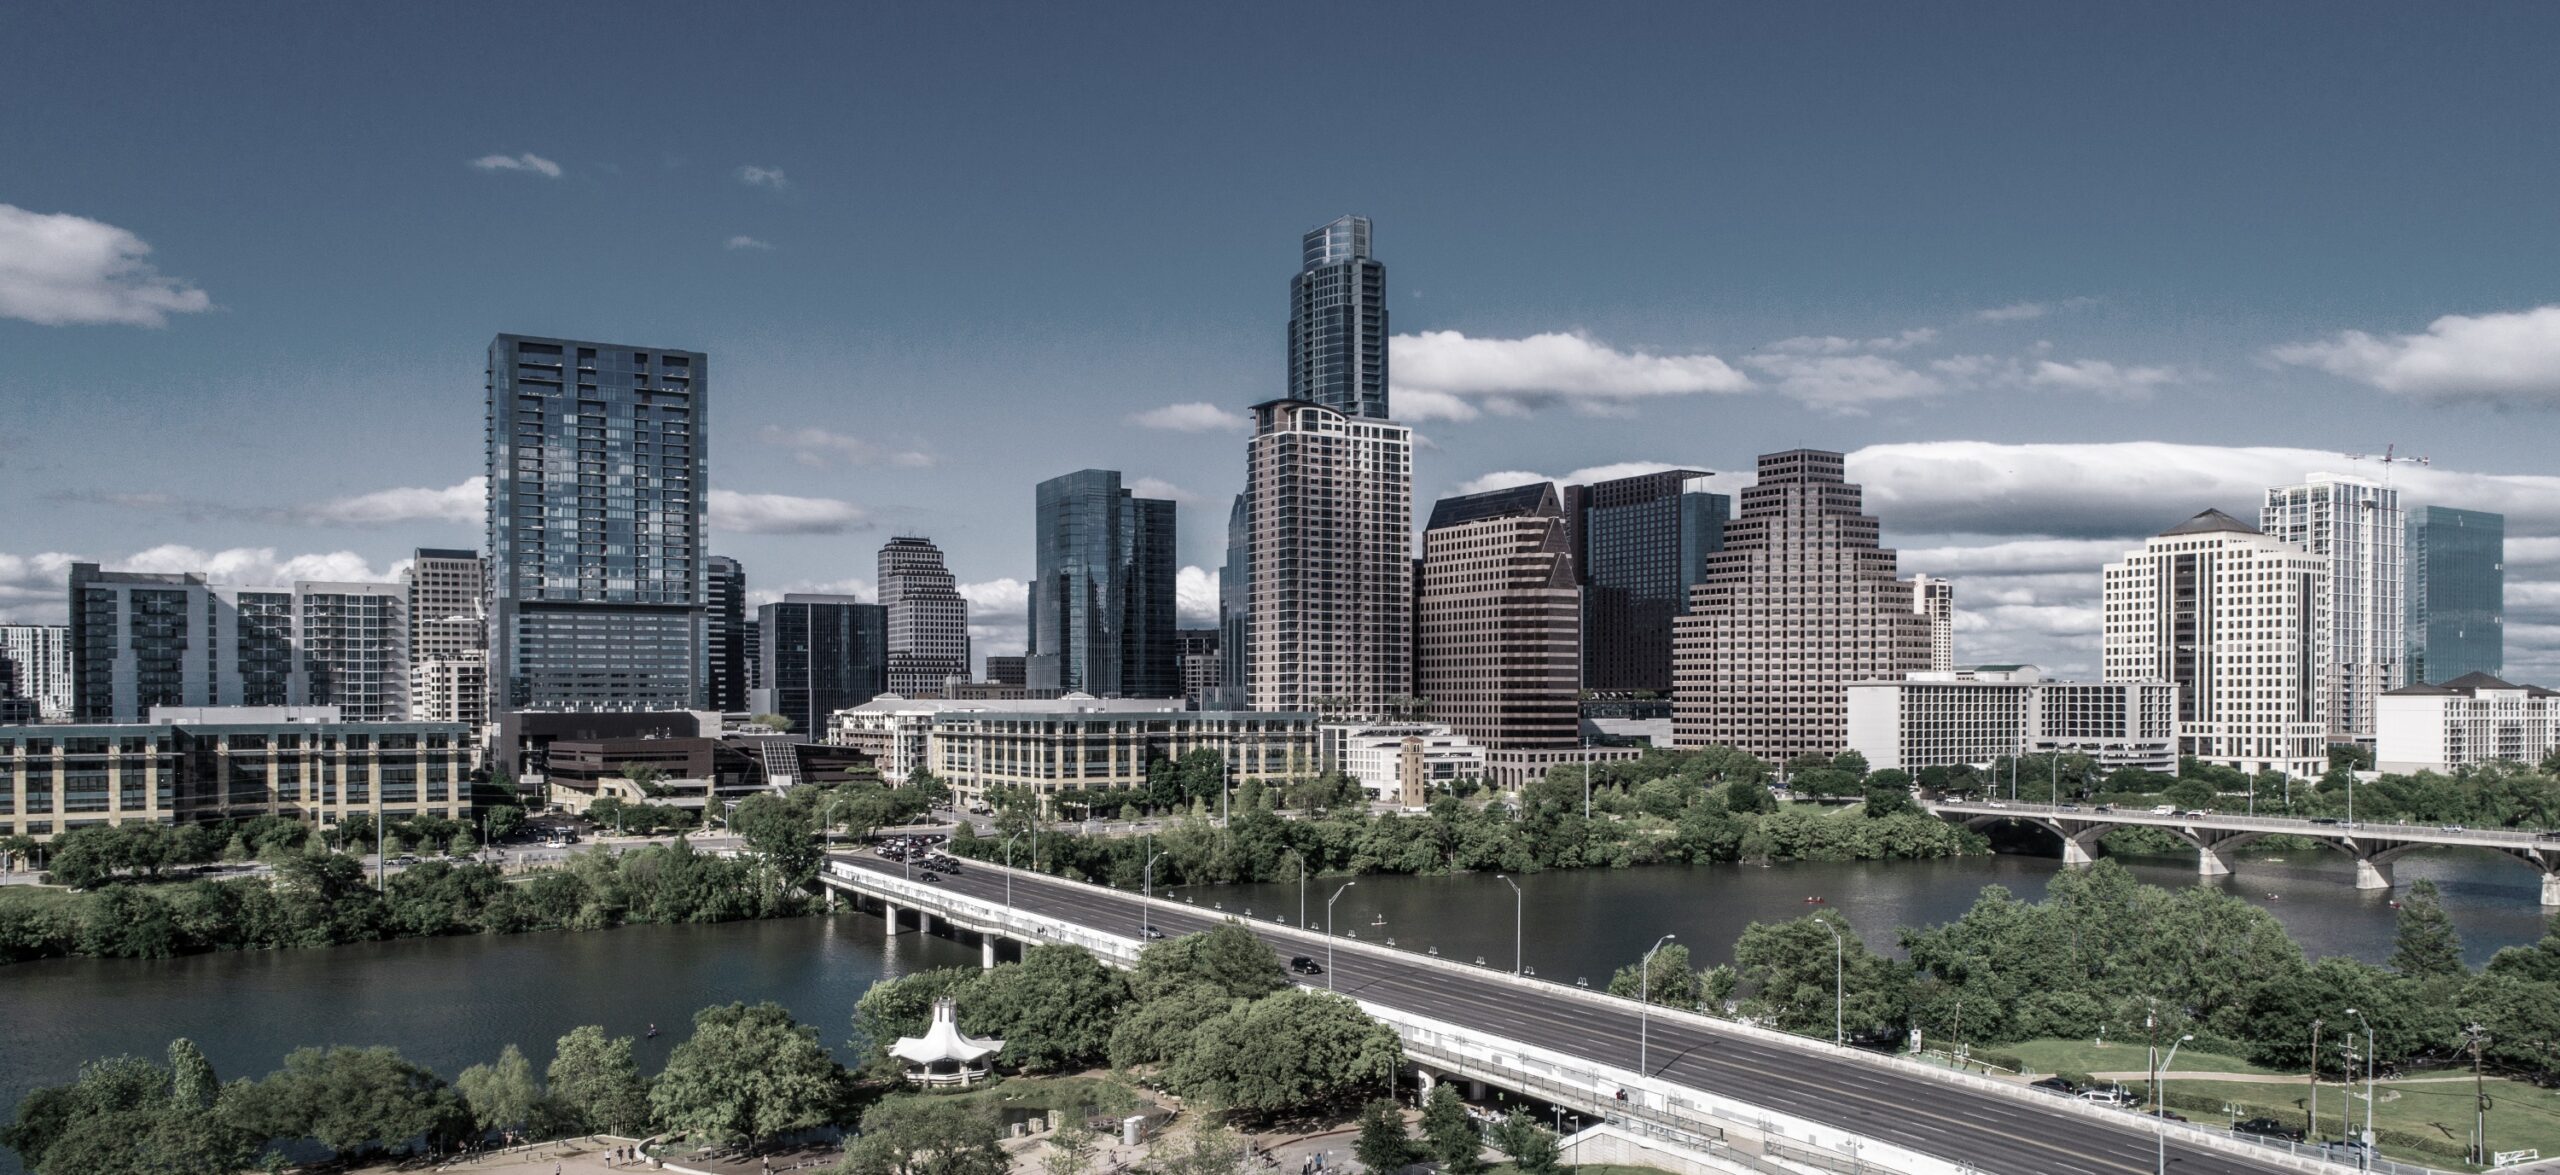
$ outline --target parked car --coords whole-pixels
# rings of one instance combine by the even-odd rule
[[[2123,1106],[2131,1104],[2134,1100],[2132,1094],[2121,1086],[2112,1085],[2087,1089],[2077,1094],[2081,1101],[2113,1106]]]
[[[2235,1133],[2298,1142],[2306,1136],[2304,1130],[2290,1127],[2275,1119],[2266,1117],[2256,1117],[2235,1123],[2232,1128]]]
[[[1308,956],[1297,956],[1290,959],[1289,968],[1292,972],[1303,975],[1314,975],[1323,973],[1324,968]]]
[[[2058,1076],[2054,1076],[2032,1082],[2030,1087],[2068,1097],[2077,1095],[2079,1091],[2077,1086],[2065,1079]]]

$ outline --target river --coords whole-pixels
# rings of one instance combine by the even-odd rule
[[[448,1078],[515,1042],[541,1067],[555,1038],[584,1023],[639,1037],[654,1022],[663,1034],[640,1045],[643,1070],[655,1071],[701,1006],[735,1000],[777,1000],[842,1053],[854,1003],[874,980],[931,967],[975,964],[976,949],[910,932],[885,942],[877,918],[850,915],[709,926],[636,926],[608,931],[430,939],[310,950],[211,954],[164,961],[57,960],[0,967],[0,1113],[12,1109],[30,1086],[70,1080],[83,1060],[123,1052],[158,1057],[173,1036],[193,1037],[225,1078],[269,1073],[293,1047],[321,1043],[389,1044]],[[1596,986],[1666,932],[1677,934],[1700,966],[1729,960],[1732,942],[1750,921],[1798,917],[1818,895],[1877,949],[1892,949],[1895,927],[1954,919],[1991,883],[2035,899],[2060,866],[2055,858],[2008,855],[1919,862],[1660,867],[1524,875],[1526,963],[1548,979],[1588,976]],[[1337,924],[1366,938],[1507,967],[1514,946],[1512,891],[1493,875],[1422,877],[1360,877],[1335,905]],[[2310,952],[2382,960],[2390,951],[2394,924],[2387,893],[2353,891],[2343,857],[2315,852],[2236,854],[2236,874],[2215,883],[2271,910]],[[2434,879],[2476,965],[2500,947],[2539,940],[2546,927],[2532,873],[2510,862],[2457,852],[2404,858],[2395,867],[2401,883]],[[1289,882],[1180,891],[1195,904],[1295,919],[1299,887]],[[2195,884],[2192,861],[2127,861],[2146,882]],[[1305,889],[1314,921],[1341,879],[1317,877]],[[0,1151],[0,1173],[20,1170],[12,1155]]]

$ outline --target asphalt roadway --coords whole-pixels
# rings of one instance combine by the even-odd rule
[[[1987,1175],[2140,1175],[2155,1172],[2155,1136],[2129,1111],[2122,1127],[1848,1059],[1769,1044],[1666,1020],[1654,1020],[1647,1055],[1654,1076],[1932,1155],[1968,1163]],[[1337,951],[1331,975],[1333,991],[1492,1033],[1512,1040],[1631,1070],[1639,1063],[1639,1013],[1563,996],[1531,1008],[1510,983],[1355,951]],[[1017,872],[1011,895],[1015,908],[1137,938],[1141,914],[1136,894]],[[2172,1130],[2167,1150],[2168,1169],[2192,1175],[2280,1170],[2236,1155],[2181,1145]],[[1004,904],[1003,872],[973,864],[961,876],[943,875],[938,884],[958,894]],[[1174,936],[1207,929],[1227,915],[1186,909],[1151,914],[1151,924]],[[1323,963],[1319,949],[1248,922],[1284,958],[1304,953]],[[898,877],[903,867],[868,854],[837,854],[835,860]]]

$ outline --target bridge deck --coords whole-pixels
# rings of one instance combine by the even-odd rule
[[[2138,1175],[2154,1171],[2155,1138],[2138,1117],[2125,1113],[2122,1123],[1904,1072],[1852,1055],[1765,1041],[1697,1019],[1654,1012],[1650,1028],[1650,1075],[1674,1085],[1745,1101],[1901,1147],[1962,1162],[1987,1175]],[[1639,1011],[1621,1001],[1591,1000],[1567,988],[1546,999],[1527,996],[1508,974],[1474,975],[1438,960],[1404,960],[1395,950],[1345,949],[1335,952],[1331,986],[1343,994],[1602,1065],[1633,1070],[1638,1062]],[[1140,898],[1122,891],[1015,872],[1011,901],[1019,910],[1134,939],[1140,924]],[[2167,1150],[2172,1168],[2191,1175],[2326,1168],[2272,1155],[2262,1161],[2205,1147],[2172,1132]],[[938,883],[952,897],[1001,907],[1007,894],[1002,869],[973,865],[965,874]],[[1149,921],[1169,934],[1206,930],[1224,915],[1158,903]],[[1282,955],[1324,955],[1303,933],[1255,923],[1254,931]],[[833,860],[892,879],[901,868],[868,855],[837,855]]]

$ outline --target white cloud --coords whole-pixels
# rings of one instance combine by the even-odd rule
[[[2083,539],[2029,538],[1901,548],[1899,562],[1904,571],[1944,576],[2023,575],[2052,572],[2084,573],[2121,557],[2129,547],[2124,539]]]
[[[1841,415],[1863,415],[1871,405],[1936,395],[1946,390],[1946,385],[1936,377],[1879,354],[1811,355],[1783,353],[1760,353],[1745,359],[1746,364],[1777,379],[1777,391],[1818,411]]]
[[[799,464],[815,467],[823,467],[841,462],[856,465],[885,464],[909,468],[927,467],[936,463],[936,457],[920,448],[901,449],[815,426],[790,429],[766,424],[755,433],[758,442],[788,449]]]
[[[1592,483],[1676,469],[1702,467],[1652,461],[1627,461],[1575,469],[1559,477],[1529,471],[1507,470],[1487,473],[1462,483],[1452,492],[1456,495],[1465,495],[1544,482],[1552,482],[1560,486]]]
[[[746,185],[767,187],[778,191],[787,189],[790,185],[783,169],[776,167],[770,168],[753,165],[745,165],[738,169],[737,178]]]
[[[1768,349],[1799,354],[1837,354],[1867,351],[1901,351],[1935,342],[1938,334],[1937,329],[1924,327],[1905,330],[1893,336],[1863,339],[1853,339],[1840,336],[1802,336],[1781,340],[1770,345]]]
[[[1177,574],[1177,622],[1186,627],[1213,627],[1219,623],[1221,569],[1184,565]]]
[[[62,624],[67,620],[67,577],[71,562],[95,561],[108,570],[204,574],[213,584],[247,587],[288,587],[299,581],[391,582],[407,564],[401,559],[378,569],[361,555],[345,550],[280,556],[274,547],[201,548],[179,544],[165,544],[119,557],[99,558],[60,552],[22,556],[0,553],[0,623]]]
[[[560,178],[563,173],[560,165],[551,160],[529,152],[516,155],[492,154],[472,160],[470,166],[483,171],[512,171],[533,173],[554,179]]]
[[[1470,419],[1481,410],[1513,415],[1561,401],[1583,407],[1617,408],[1639,399],[1681,395],[1738,393],[1752,389],[1750,378],[1711,354],[1662,355],[1610,347],[1583,333],[1545,332],[1517,339],[1474,338],[1457,331],[1434,331],[1392,338],[1393,399],[1399,420]]]
[[[303,506],[294,512],[301,520],[312,524],[365,526],[414,521],[472,523],[485,519],[486,477],[477,475],[445,488],[403,487],[381,490]]]
[[[2180,382],[2182,376],[2175,368],[2155,366],[2121,366],[2105,360],[2084,359],[2067,363],[2039,359],[2025,374],[2024,381],[2031,386],[2135,398],[2146,396],[2159,386]]]
[[[746,597],[748,607],[752,609],[766,603],[778,602],[792,594],[814,594],[846,596],[869,602],[877,602],[876,587],[872,580],[860,576],[828,581],[795,581],[774,587],[754,587],[752,579]]]
[[[726,239],[725,248],[734,251],[742,250],[753,251],[770,251],[774,248],[769,242],[747,235],[736,235]]]
[[[956,589],[971,605],[973,617],[982,612],[990,614],[1020,614],[1028,611],[1028,587],[1024,581],[1010,577],[1003,577],[995,580],[958,584]]]
[[[2487,402],[2513,406],[2560,407],[2560,305],[2547,305],[2524,311],[2471,316],[2449,315],[2434,320],[2423,334],[2378,336],[2352,329],[2330,339],[2275,348],[2269,354],[2276,362],[2313,367],[2399,395],[2426,400]]]
[[[2001,322],[2031,320],[2043,317],[2050,312],[2050,307],[2043,303],[2030,301],[2023,301],[1979,311],[1974,315],[1977,320],[1988,322]]]
[[[1014,655],[1024,652],[1028,643],[1028,587],[1022,580],[1007,577],[988,581],[958,584],[957,590],[970,603],[970,632],[975,652],[981,655]]]
[[[714,489],[708,495],[708,523],[710,530],[760,534],[838,534],[867,528],[870,524],[866,510],[840,500],[767,493],[751,493]]]
[[[1183,504],[1197,504],[1207,501],[1203,496],[1165,480],[1152,477],[1139,477],[1127,483],[1125,487],[1134,497],[1167,500]]]
[[[1243,413],[1205,402],[1186,402],[1165,405],[1129,415],[1128,421],[1143,428],[1188,433],[1223,432],[1241,431],[1250,423]]]
[[[212,308],[210,296],[185,280],[160,274],[146,259],[152,248],[134,233],[106,223],[66,213],[42,214],[0,203],[0,318],[15,318],[47,326],[116,324],[163,327],[170,313],[198,313]]]

